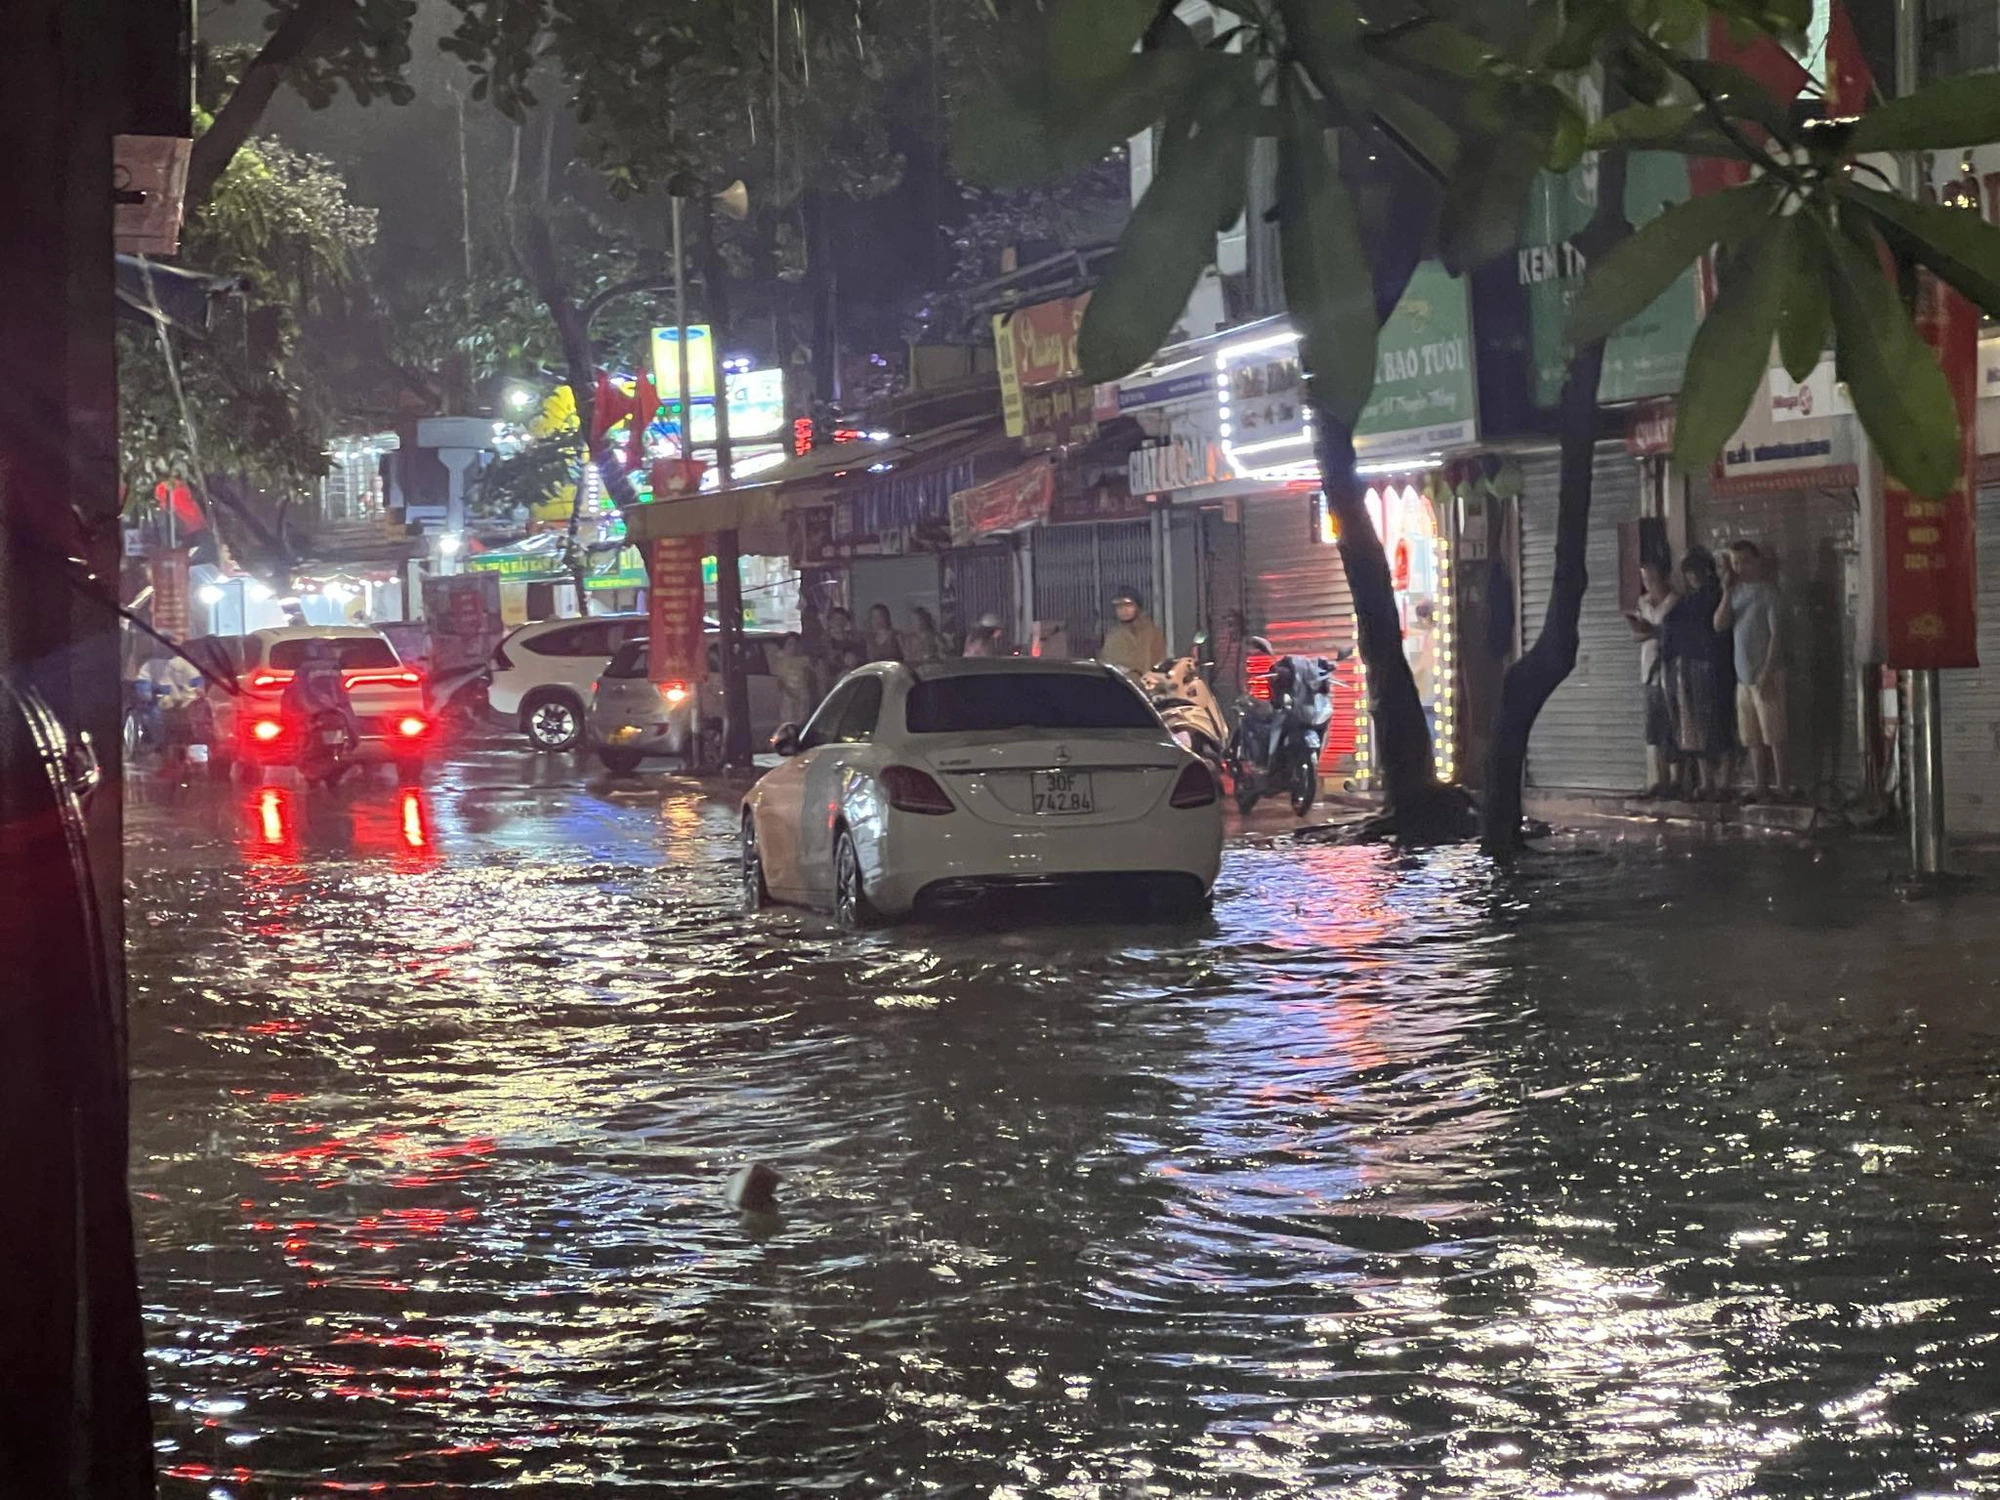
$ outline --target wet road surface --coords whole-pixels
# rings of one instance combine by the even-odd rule
[[[732,804],[668,781],[609,781],[570,762],[496,753],[449,768],[429,790],[139,789],[130,834],[135,1185],[164,1495],[249,1497],[339,1494],[1886,1496],[2000,1494],[2000,895],[1903,905],[1882,884],[1893,851],[1622,839],[1564,845],[1509,879],[1462,850],[1410,857],[1247,838],[1231,851],[1213,921],[1191,930],[1067,926],[841,937],[814,917],[735,915]],[[743,1221],[721,1201],[728,1174],[761,1158],[783,1173],[780,1222]]]

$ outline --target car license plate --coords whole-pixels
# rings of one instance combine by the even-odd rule
[[[344,732],[338,730],[322,731],[320,738],[320,742],[325,745],[344,745],[346,737]]]
[[[1052,771],[1031,773],[1032,809],[1037,814],[1062,815],[1086,815],[1094,812],[1094,795],[1091,775],[1087,773]]]

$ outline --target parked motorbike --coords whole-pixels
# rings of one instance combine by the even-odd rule
[[[323,709],[308,716],[300,731],[301,737],[297,766],[300,776],[308,783],[334,788],[353,765],[358,743],[349,717],[334,709]]]
[[[1140,684],[1176,741],[1209,763],[1218,773],[1223,769],[1230,732],[1227,717],[1203,675],[1193,653],[1180,658],[1167,660],[1141,677]]]
[[[1229,741],[1225,759],[1239,810],[1247,815],[1265,795],[1287,795],[1295,815],[1306,817],[1319,798],[1318,766],[1332,712],[1333,661],[1322,657],[1288,656],[1274,659],[1268,677],[1268,696],[1248,696],[1240,706],[1239,720]],[[1267,644],[1251,641],[1252,654],[1271,655]]]

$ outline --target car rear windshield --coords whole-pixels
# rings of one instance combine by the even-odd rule
[[[340,665],[343,670],[393,668],[401,664],[393,648],[385,639],[364,637],[327,638],[338,650]],[[313,639],[293,638],[276,642],[270,648],[268,666],[281,670],[295,670],[305,663],[308,649],[319,642]]]
[[[650,648],[649,639],[641,638],[625,642],[613,656],[603,674],[607,679],[642,679],[648,675]]]
[[[949,676],[920,682],[910,692],[906,708],[906,728],[913,734],[1043,729],[1067,731],[1145,729],[1158,727],[1152,711],[1130,686],[1116,678],[1066,671]]]

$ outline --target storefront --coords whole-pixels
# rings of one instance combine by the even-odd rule
[[[1828,359],[1802,383],[1792,382],[1783,370],[1772,370],[1760,386],[1746,421],[1727,444],[1716,473],[1689,478],[1685,541],[1719,551],[1740,538],[1757,543],[1781,595],[1792,779],[1809,797],[1838,802],[1858,790],[1861,780],[1861,727],[1855,623],[1860,607],[1858,468],[1860,429]]]
[[[1946,827],[1952,835],[2000,836],[2000,334],[1982,340],[1979,415],[1981,465],[1977,507],[1979,668],[1941,672],[1941,714],[1945,754]],[[2000,209],[2000,174],[1986,178],[1989,216]]]

